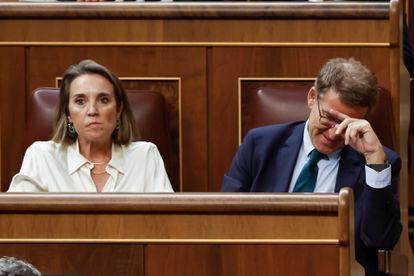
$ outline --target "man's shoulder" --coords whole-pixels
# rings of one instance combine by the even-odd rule
[[[250,135],[256,139],[259,138],[267,138],[272,139],[275,137],[288,134],[288,135],[292,134],[295,130],[299,130],[304,128],[305,121],[300,121],[298,122],[294,122],[283,124],[279,124],[269,125],[261,127],[258,127],[250,130],[247,135]]]

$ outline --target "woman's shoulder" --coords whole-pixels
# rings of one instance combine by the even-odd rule
[[[51,140],[47,141],[37,141],[32,144],[28,147],[28,150],[36,152],[40,152],[42,153],[49,152],[57,150],[61,148],[60,144],[57,143]]]
[[[28,147],[25,153],[25,159],[30,160],[38,161],[43,160],[53,160],[60,159],[63,153],[62,148],[60,144],[53,141],[36,141]]]
[[[151,142],[143,141],[135,141],[137,142],[132,142],[125,146],[124,147],[125,150],[130,151],[149,151],[157,148],[155,144]]]

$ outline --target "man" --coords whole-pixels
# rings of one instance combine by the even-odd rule
[[[22,260],[12,257],[4,256],[0,258],[0,276],[41,276],[41,274],[33,265]]]
[[[262,127],[249,131],[235,156],[230,169],[224,177],[222,191],[229,192],[337,192],[343,187],[350,187],[354,190],[355,206],[355,226],[356,258],[364,266],[366,275],[378,275],[377,249],[391,249],[398,240],[401,232],[400,214],[397,191],[401,161],[396,153],[383,146],[368,121],[364,119],[369,111],[375,104],[378,91],[376,78],[366,67],[356,60],[336,58],[329,61],[324,65],[314,85],[308,93],[307,102],[310,112],[307,122],[300,122]]]

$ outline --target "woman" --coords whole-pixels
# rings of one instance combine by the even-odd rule
[[[160,155],[155,145],[148,142],[132,142],[135,136],[134,126],[132,114],[128,100],[119,80],[105,67],[91,60],[86,60],[72,66],[65,72],[60,89],[60,97],[58,111],[55,123],[55,131],[51,141],[33,143],[26,151],[20,172],[13,177],[10,187],[8,192],[173,192]]]

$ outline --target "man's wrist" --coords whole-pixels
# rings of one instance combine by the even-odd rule
[[[370,154],[365,154],[366,163],[369,164],[383,164],[387,161],[387,157],[384,151],[381,146],[381,148],[374,152],[368,153]]]

